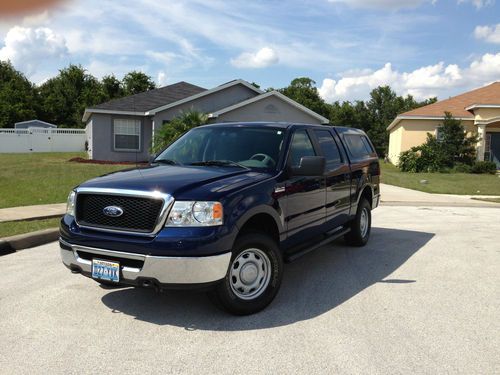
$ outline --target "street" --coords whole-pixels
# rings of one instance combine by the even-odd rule
[[[58,243],[54,243],[0,257],[0,374],[42,373],[63,374],[98,373],[204,373],[208,374],[327,373],[369,374],[430,373],[500,374],[500,208],[422,207],[382,206],[373,211],[373,228],[369,244],[363,248],[349,248],[341,241],[313,252],[286,266],[282,287],[275,301],[261,313],[245,317],[230,316],[214,307],[204,293],[179,291],[157,294],[151,290],[127,288],[105,289],[92,280],[70,272],[60,263]]]

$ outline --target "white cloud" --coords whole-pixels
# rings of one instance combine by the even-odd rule
[[[493,54],[488,53],[484,55],[478,60],[473,61],[467,71],[467,79],[477,81],[481,81],[485,83],[489,81],[498,80],[500,77],[500,51],[499,53]]]
[[[46,63],[48,59],[59,59],[65,56],[68,52],[65,40],[62,36],[57,34],[49,28],[45,27],[34,28],[15,26],[8,31],[4,41],[5,45],[0,50],[0,59],[5,60],[9,60],[18,68],[30,76],[35,72],[38,65]]]
[[[490,26],[487,25],[483,26],[477,26],[474,31],[474,35],[477,39],[481,39],[487,41],[487,42],[492,43],[500,44],[500,22],[499,24]]]
[[[278,63],[279,59],[278,55],[275,50],[269,47],[264,47],[256,52],[244,52],[235,58],[230,60],[232,65],[238,68],[263,68]]]
[[[147,56],[163,64],[170,64],[178,55],[174,53],[167,51],[162,52],[152,51],[146,51],[146,56]]]
[[[436,0],[409,0],[405,1],[397,0],[328,0],[329,2],[334,3],[343,3],[356,8],[368,8],[381,9],[379,8],[388,9],[414,8],[422,4],[422,3],[429,2],[434,4]]]
[[[459,4],[464,3],[470,3],[476,7],[476,9],[480,9],[487,6],[493,5],[496,2],[493,0],[458,0],[458,2]]]
[[[486,54],[474,61],[467,68],[461,68],[455,64],[446,65],[442,62],[416,69],[410,72],[399,72],[393,69],[392,65],[388,63],[378,70],[357,72],[353,71],[342,74],[340,79],[336,80],[329,78],[324,79],[319,90],[320,95],[327,101],[366,99],[372,89],[382,85],[389,85],[399,94],[410,94],[419,100],[435,96],[445,96],[459,88],[466,90],[475,87],[491,82],[500,76],[500,53],[495,54]]]

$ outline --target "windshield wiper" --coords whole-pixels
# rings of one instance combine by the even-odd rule
[[[152,162],[154,163],[162,164],[173,165],[179,165],[181,164],[173,160],[169,159],[157,159]]]
[[[208,161],[201,161],[190,163],[190,165],[199,166],[234,166],[242,168],[247,170],[251,169],[239,163],[229,160],[210,160]]]

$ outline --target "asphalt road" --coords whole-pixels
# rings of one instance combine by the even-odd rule
[[[231,317],[213,307],[204,294],[178,291],[157,296],[153,291],[129,288],[104,289],[91,280],[71,273],[60,263],[58,247],[55,243],[0,257],[0,374],[53,373],[107,373],[198,373],[257,374],[264,373],[433,374],[437,373],[500,374],[500,208],[381,207],[374,211],[374,226],[370,243],[364,248],[349,248],[340,243],[320,249],[285,267],[285,277],[278,297],[264,312],[248,317]]]

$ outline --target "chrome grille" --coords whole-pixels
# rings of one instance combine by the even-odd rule
[[[82,193],[78,192],[76,202],[76,219],[79,225],[104,229],[135,232],[142,233],[150,233],[154,231],[165,203],[163,199],[151,197],[145,197],[118,195],[112,194],[94,194],[91,192]],[[104,215],[103,209],[109,206],[116,206],[121,208],[123,212],[122,216],[115,217]]]

